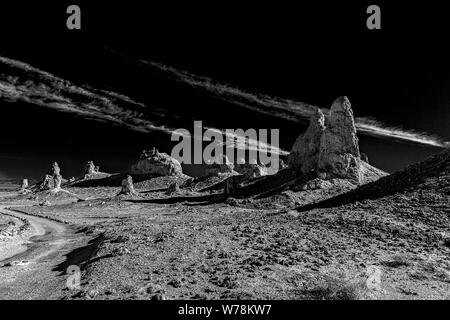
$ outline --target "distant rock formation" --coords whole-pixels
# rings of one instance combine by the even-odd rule
[[[235,194],[238,187],[238,182],[236,179],[232,179],[235,177],[231,177],[225,181],[224,191],[224,195],[226,196],[230,196]]]
[[[224,155],[216,157],[215,162],[206,164],[205,171],[205,175],[209,177],[213,176],[217,176],[220,174],[227,173],[231,173],[235,172],[233,163],[230,162],[227,156],[228,155]]]
[[[48,170],[48,175],[52,176],[59,175],[60,175],[60,168],[57,162],[54,162],[49,171]]]
[[[60,190],[61,190],[62,177],[60,174],[58,174],[53,176],[53,189],[57,191]]]
[[[49,190],[53,189],[53,176],[46,174],[44,178],[42,182],[41,182],[39,186],[39,190]]]
[[[139,158],[135,163],[131,165],[128,171],[130,174],[137,175],[145,175],[157,177],[158,176],[173,176],[182,174],[182,169],[181,165],[178,160],[175,159],[165,153],[159,153],[157,149],[153,148],[150,152],[144,150],[141,154]]]
[[[369,159],[367,155],[368,154],[362,153],[361,154],[361,160],[367,163],[368,164],[370,164]]]
[[[85,167],[85,175],[91,175],[97,173],[95,172],[99,172],[96,170],[96,166],[95,166],[93,161],[88,161]]]
[[[267,168],[264,166],[260,164],[254,163],[239,163],[234,166],[234,170],[242,175],[247,179],[251,179],[267,175]]]
[[[93,161],[88,161],[85,166],[84,169],[84,175],[82,179],[85,180],[93,180],[105,178],[112,176],[108,173],[100,172],[100,167],[96,165],[95,165]]]
[[[279,159],[279,170],[281,170],[286,168],[289,166],[281,159]]]
[[[137,195],[137,193],[134,188],[133,181],[132,177],[128,175],[125,179],[122,180],[122,184],[121,186],[122,188],[119,194],[120,195]]]
[[[28,179],[22,179],[21,188],[21,190],[25,190],[28,189],[29,185],[28,183]]]
[[[325,125],[325,119],[323,113],[318,109],[311,119],[311,123],[305,133],[298,138],[294,144],[288,159],[289,167],[296,168],[300,168],[303,173],[315,171],[320,179],[327,179],[340,178],[352,180],[358,184],[364,183],[376,180],[387,174],[382,171],[369,165],[361,159],[358,143],[357,132],[350,102],[347,97],[340,97],[333,102],[330,112]]]
[[[180,194],[181,192],[180,188],[177,182],[175,182],[171,184],[168,188],[166,192],[166,195]]]
[[[49,190],[60,190],[61,188],[61,184],[65,182],[67,182],[67,180],[63,179],[60,168],[57,162],[54,162],[43,179],[32,188],[40,191]]]
[[[19,193],[22,194],[26,194],[32,191],[29,188],[29,186],[28,179],[22,179],[21,187],[20,188]]]

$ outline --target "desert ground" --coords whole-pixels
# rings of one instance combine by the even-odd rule
[[[202,191],[206,186],[220,183],[221,177],[211,178],[180,189],[176,195],[166,192],[174,180],[180,181],[187,178],[161,177],[135,182],[136,195],[118,195],[121,187],[64,187],[69,193],[55,193],[44,191],[32,193],[3,192],[1,202],[0,298],[89,299],[450,299],[450,293],[450,169],[450,153],[446,151],[425,162],[350,191],[340,182],[333,188],[295,191],[289,190],[263,197],[229,197],[223,201],[211,201],[222,191]],[[82,271],[80,290],[73,290],[66,287],[66,268],[71,265],[79,265]],[[375,285],[370,285],[371,275],[378,273]],[[318,200],[333,198],[329,203]]]

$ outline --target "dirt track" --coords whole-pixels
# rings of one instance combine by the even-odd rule
[[[65,285],[66,279],[65,272],[58,270],[57,266],[65,261],[65,255],[72,250],[83,240],[82,234],[76,234],[74,229],[67,225],[47,219],[8,210],[0,205],[0,214],[6,214],[15,218],[19,224],[28,221],[29,225],[27,229],[16,235],[2,240],[2,249],[0,253],[0,299],[56,299]]]

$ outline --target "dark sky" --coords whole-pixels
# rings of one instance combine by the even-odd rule
[[[227,82],[244,89],[297,100],[326,107],[339,95],[350,96],[356,116],[370,116],[392,125],[424,131],[450,139],[450,66],[448,40],[450,26],[444,6],[395,1],[378,3],[382,11],[382,30],[372,31],[366,29],[366,7],[373,2],[338,3],[320,1],[315,4],[269,4],[233,2],[200,2],[185,4],[145,4],[131,1],[118,3],[78,1],[50,3],[32,1],[0,6],[0,26],[3,31],[0,55],[26,62],[80,84],[86,83],[107,87],[117,85],[116,79],[122,75],[121,66],[108,62],[103,56],[105,47],[112,48],[132,57],[158,61]],[[122,170],[125,162],[146,145],[158,144],[159,136],[148,137],[62,115],[33,106],[9,104],[0,101],[1,111],[0,126],[0,174],[15,177],[34,174],[47,168],[51,159],[58,158],[65,165],[69,175],[77,174],[85,161],[92,159],[102,162],[107,170]],[[360,144],[379,167],[391,172],[440,150],[363,138]],[[79,4],[82,10],[82,31],[67,31],[65,8],[70,4]],[[139,89],[146,97],[145,80],[137,78],[114,90],[136,93],[136,79],[142,83]],[[260,127],[265,119],[248,116],[248,127]],[[66,134],[55,137],[51,132],[58,126]],[[290,130],[288,136],[287,145],[296,138]],[[392,154],[396,161],[379,155],[386,153]]]

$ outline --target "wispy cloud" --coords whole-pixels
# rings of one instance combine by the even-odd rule
[[[11,101],[23,101],[85,118],[103,122],[127,128],[131,130],[147,133],[154,131],[163,132],[170,135],[175,129],[160,121],[154,121],[152,115],[152,109],[131,97],[116,92],[103,90],[86,85],[80,86],[23,62],[0,56],[0,63],[4,71],[0,75],[0,99]],[[133,61],[143,66],[156,69],[175,81],[181,82],[197,90],[203,90],[206,94],[253,111],[294,122],[302,121],[306,123],[315,110],[315,106],[297,101],[248,92],[206,77],[195,75],[191,73],[158,63],[144,60]],[[376,120],[363,118],[355,118],[359,134],[368,135],[386,139],[392,139],[426,145],[442,147],[450,146],[450,143],[438,137],[399,128],[390,127]],[[244,137],[237,136],[237,145],[249,145],[253,148],[270,148],[272,152],[280,154],[288,154],[285,150],[256,141],[246,141]],[[158,113],[164,115],[168,118],[172,117],[170,110],[158,109]],[[225,130],[215,129],[225,134]],[[327,113],[327,108],[321,109]],[[209,127],[205,126],[205,129],[214,129]]]
[[[9,68],[9,73],[0,73],[0,98],[9,101],[21,101],[53,109],[57,111],[79,116],[84,118],[107,123],[127,128],[131,130],[146,133],[157,131],[172,135],[176,129],[150,120],[151,109],[129,97],[115,92],[96,89],[90,86],[79,86],[49,73],[22,62],[4,57],[0,57],[0,62]],[[232,145],[242,148],[247,145],[253,150],[270,150],[273,154],[286,155],[288,152],[264,142],[237,135],[231,136],[224,130],[204,126],[205,129],[211,129],[221,133],[225,136],[237,140]],[[170,111],[158,109],[159,113],[166,113],[166,117],[170,118]],[[26,77],[22,76],[26,70]],[[192,138],[189,134],[188,138]]]
[[[133,60],[114,50],[107,49],[112,53],[130,61],[138,63],[143,66],[149,67],[157,70],[161,72],[171,79],[188,85],[195,89],[202,90],[206,93],[216,98],[262,114],[266,114],[276,118],[297,122],[302,121],[307,124],[310,117],[314,112],[316,106],[298,101],[256,93],[246,91],[225,83],[217,81],[211,78],[197,75],[192,73],[159,63],[142,59],[137,60]],[[450,147],[450,142],[440,137],[411,129],[407,129],[390,126],[380,121],[370,118],[356,117],[355,121],[359,134],[371,136],[380,138],[440,147]],[[326,114],[328,114],[329,108],[319,107]]]

